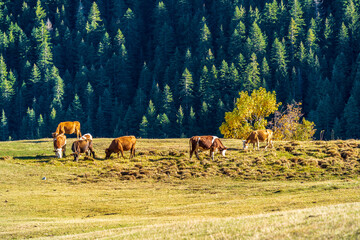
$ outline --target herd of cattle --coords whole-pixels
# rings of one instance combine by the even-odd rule
[[[66,150],[66,138],[65,134],[77,134],[77,140],[72,145],[72,154],[74,157],[74,161],[78,161],[81,154],[92,155],[95,159],[95,153],[92,142],[93,138],[91,134],[88,133],[81,136],[80,124],[77,120],[73,122],[63,122],[59,123],[57,129],[52,135],[53,136],[54,150],[58,159],[66,156],[65,152]],[[190,160],[194,153],[199,160],[198,150],[210,150],[210,156],[214,161],[214,153],[218,151],[224,156],[227,149],[222,143],[218,137],[214,136],[194,136],[189,139],[190,151]],[[120,153],[124,159],[124,151],[130,151],[130,159],[135,156],[135,148],[136,140],[135,136],[124,136],[116,138],[112,141],[109,147],[105,149],[106,159],[110,158],[112,153],[117,153],[117,157]],[[247,139],[243,141],[243,149],[246,150],[249,144],[253,144],[254,149],[256,144],[258,151],[260,142],[266,142],[265,150],[268,146],[273,147],[273,143],[272,140],[273,134],[272,130],[267,129],[265,130],[258,130],[251,132]]]

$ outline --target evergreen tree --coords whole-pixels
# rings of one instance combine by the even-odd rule
[[[100,41],[102,35],[103,37],[104,28],[101,17],[99,16],[101,15],[98,6],[95,1],[93,3],[90,10],[86,24],[86,31],[88,36],[88,40],[92,43],[97,45]]]
[[[179,90],[182,105],[185,106],[185,109],[188,109],[190,106],[192,102],[193,96],[193,80],[192,75],[188,69],[186,67],[182,75],[179,88],[180,92]]]
[[[176,115],[176,126],[177,132],[175,136],[178,137],[183,137],[184,135],[184,114],[181,104],[179,108],[179,109]]]
[[[148,131],[147,131],[149,139],[150,138],[155,138],[156,136],[156,110],[154,105],[151,99],[149,102],[149,103],[145,116],[148,122]]]
[[[358,124],[358,121],[360,117],[359,111],[359,107],[357,105],[354,97],[352,96],[351,95],[345,107],[344,111],[345,127],[346,131],[345,132],[346,138],[358,138],[360,135],[360,128]]]
[[[261,30],[257,23],[255,21],[252,25],[252,26],[250,29],[248,41],[248,51],[249,55],[253,53],[255,53],[261,60],[264,56],[266,51],[266,46],[267,46],[266,42],[266,38],[261,31]]]
[[[149,126],[149,124],[147,120],[146,116],[144,116],[143,115],[142,120],[140,124],[139,131],[140,137],[145,138],[149,137],[148,136]]]
[[[245,90],[246,91],[250,92],[254,89],[256,89],[260,87],[261,83],[260,76],[259,77],[260,73],[258,66],[256,55],[254,52],[251,56],[251,61],[248,66],[247,66],[245,75],[246,75],[245,79],[244,80],[243,87]]]
[[[5,112],[3,109],[2,112],[0,126],[0,139],[1,141],[5,141],[9,139],[9,130],[7,116],[6,118]]]

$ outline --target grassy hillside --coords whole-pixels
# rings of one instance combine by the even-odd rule
[[[119,239],[207,238],[226,239],[250,238],[260,239],[299,238],[350,238],[357,239],[360,235],[360,184],[357,177],[359,172],[358,141],[310,142],[287,142],[275,143],[276,149],[267,151],[242,152],[240,140],[224,140],[225,145],[229,147],[226,158],[217,156],[214,162],[210,160],[207,153],[201,155],[202,160],[188,159],[188,139],[138,140],[137,156],[132,160],[114,157],[109,160],[103,160],[105,155],[104,150],[110,143],[111,139],[95,139],[96,159],[82,157],[78,163],[74,162],[71,156],[59,160],[53,157],[51,138],[32,141],[0,142],[0,239],[32,238],[85,239],[114,238]],[[68,155],[70,151],[71,142],[75,139],[69,139]]]
[[[107,178],[115,178],[123,180],[146,179],[150,178],[156,180],[172,178],[180,179],[219,176],[225,176],[237,179],[250,180],[275,180],[294,179],[315,180],[356,178],[360,172],[359,149],[360,141],[353,140],[341,141],[275,142],[275,149],[267,151],[262,150],[242,151],[242,141],[233,139],[222,140],[229,149],[225,158],[217,154],[215,160],[211,161],[208,152],[202,152],[200,162],[195,156],[189,161],[189,146],[188,139],[138,139],[137,144],[136,157],[129,161],[129,152],[124,153],[126,158],[117,158],[115,153],[110,160],[104,160],[105,155],[104,150],[111,144],[111,139],[94,139],[94,146],[96,153],[96,158],[82,157],[78,163],[73,162],[73,157],[69,155],[71,151],[71,145],[74,139],[68,139],[67,157],[62,159],[56,159],[53,150],[51,138],[30,141],[0,142],[0,159],[14,163],[33,165],[51,165],[65,168],[76,167],[79,174],[73,177],[73,181],[97,181]]]

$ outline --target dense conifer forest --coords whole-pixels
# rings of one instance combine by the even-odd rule
[[[77,120],[81,122],[83,133],[89,132],[98,137],[111,137],[129,134],[148,138],[187,137],[196,134],[219,134],[219,127],[224,120],[224,113],[233,110],[235,101],[241,91],[251,91],[260,87],[276,91],[278,100],[284,104],[301,101],[306,118],[315,122],[317,131],[325,130],[325,138],[360,138],[360,33],[359,28],[360,0],[267,0],[100,0],[96,1],[80,0],[1,0],[0,8],[0,140],[49,137],[59,122]]]

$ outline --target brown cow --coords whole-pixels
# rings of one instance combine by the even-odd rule
[[[92,154],[94,159],[95,157],[95,152],[93,148],[92,140],[87,139],[83,140],[78,140],[72,143],[72,150],[73,152],[74,153],[70,154],[74,156],[74,161],[78,161],[81,154],[82,153],[86,153],[86,155],[89,155],[89,150]]]
[[[122,157],[125,158],[123,154],[125,150],[126,151],[129,151],[130,149],[130,159],[135,156],[135,148],[136,140],[135,136],[122,136],[124,137],[120,137],[113,140],[110,145],[105,151],[106,156],[105,159],[108,159],[112,153],[117,153],[118,159],[119,157],[119,153],[121,152]]]
[[[87,134],[82,135],[80,139],[81,140],[86,140],[87,139],[92,141],[93,139],[92,135],[89,133],[85,133]],[[90,155],[91,152],[89,148],[88,151],[86,154],[86,155]]]
[[[66,157],[65,150],[66,152],[66,136],[64,134],[60,134],[53,139],[54,151],[56,153],[56,157],[58,158],[62,158],[62,156]]]
[[[199,149],[205,150],[209,150],[210,148],[210,155],[213,161],[214,159],[214,154],[218,149],[222,154],[224,156],[227,149],[222,143],[218,137],[214,136],[194,136],[189,139],[190,150],[190,160],[192,156],[194,152],[195,152],[197,159],[199,159],[198,152]]]
[[[264,129],[266,130],[258,130],[251,132],[247,139],[245,140],[243,140],[243,148],[244,150],[248,149],[249,142],[253,144],[253,148],[255,148],[255,144],[257,144],[257,150],[259,150],[259,142],[265,142],[266,140],[267,146],[266,144],[265,149],[267,149],[267,147],[271,145],[271,149],[273,146],[272,138],[273,134],[273,131],[269,129]]]
[[[56,132],[52,133],[53,138],[60,134],[71,134],[76,133],[78,139],[81,137],[80,124],[78,121],[73,121],[75,122],[62,122],[58,124],[58,128],[57,126]]]

